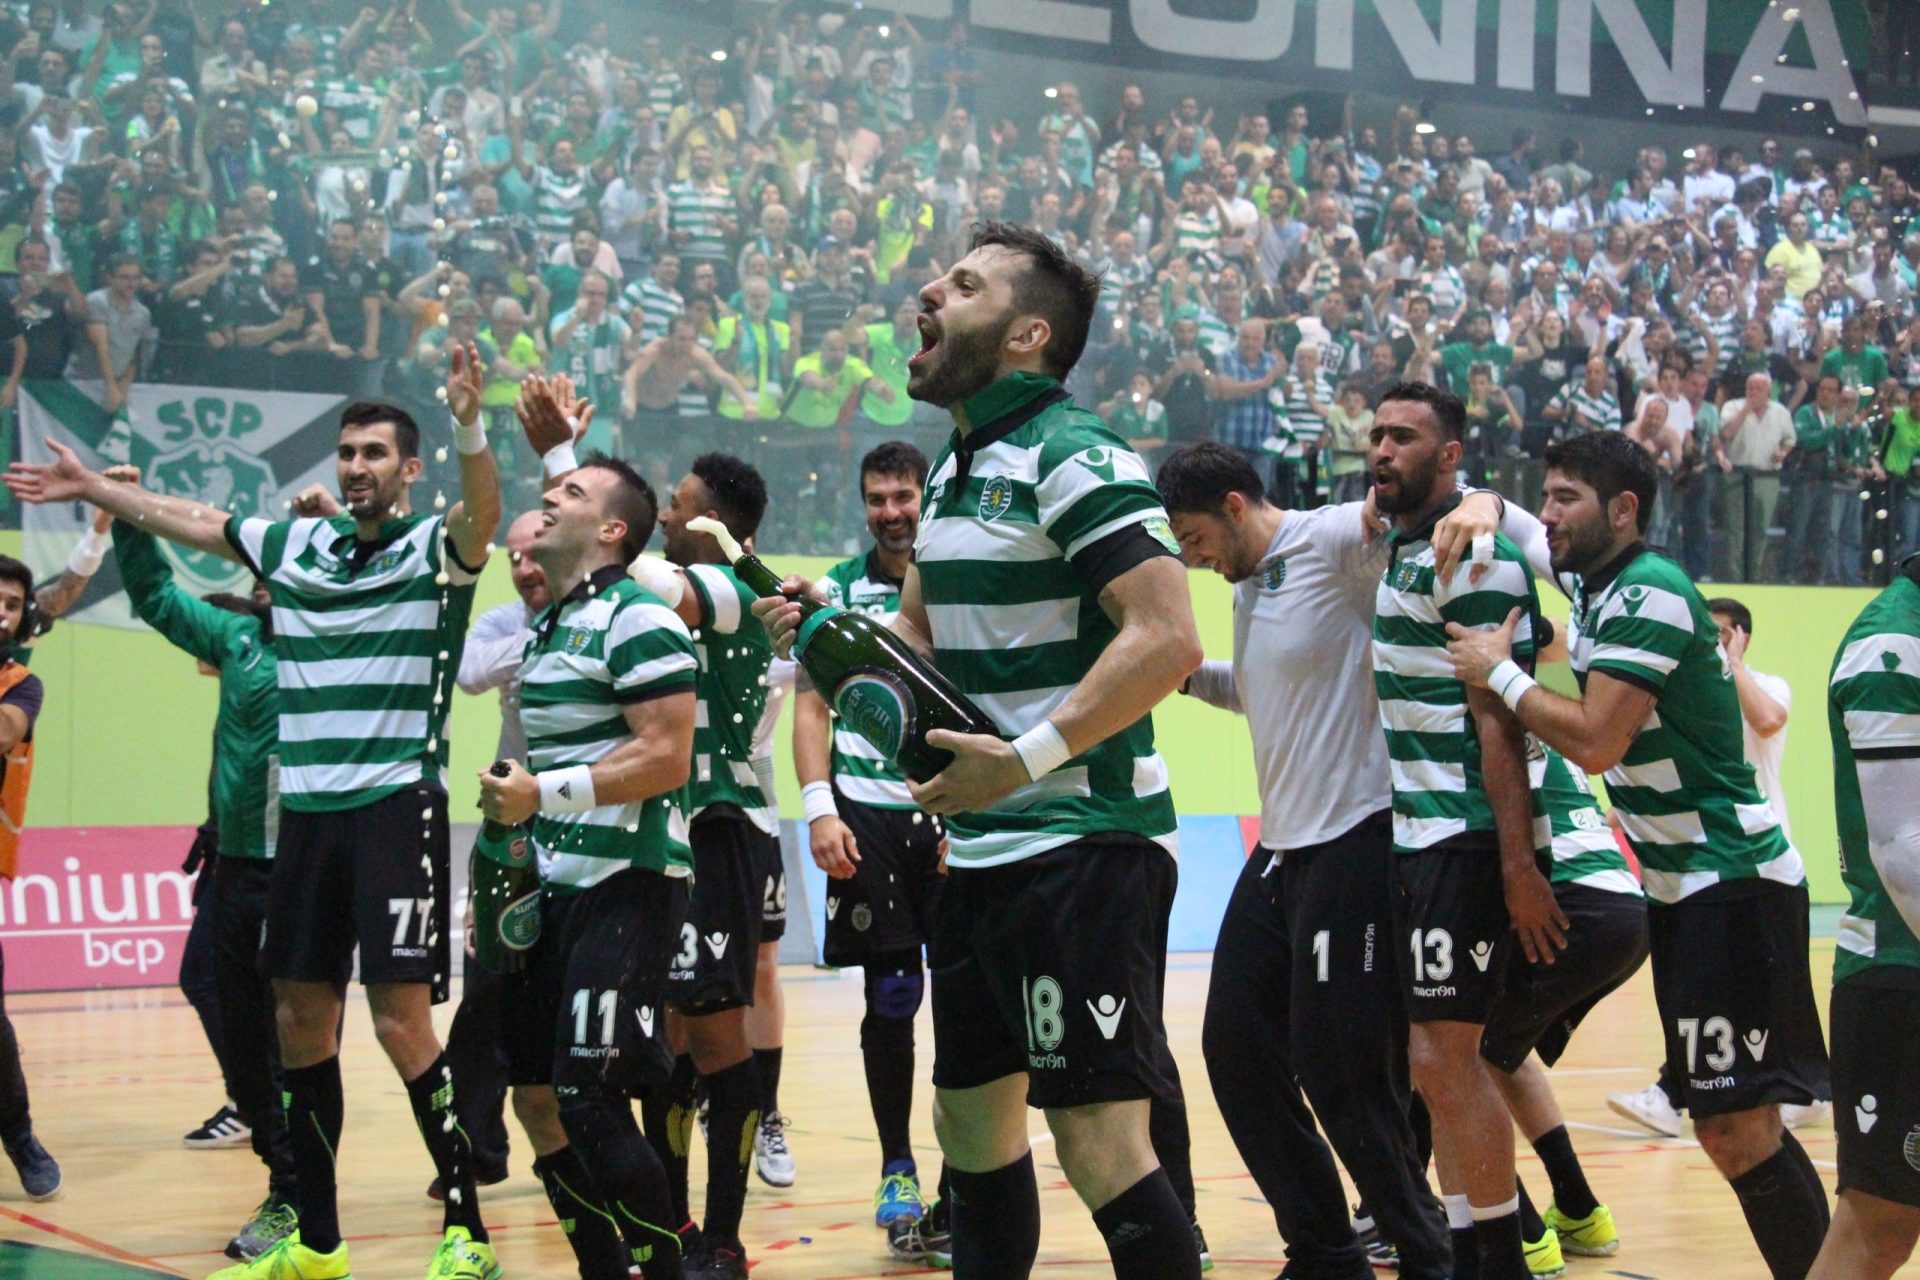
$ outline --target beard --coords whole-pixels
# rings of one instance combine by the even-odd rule
[[[1567,539],[1564,551],[1550,554],[1550,566],[1557,573],[1569,573],[1586,574],[1601,566],[1612,547],[1612,535],[1605,522],[1596,520],[1592,524],[1571,526],[1567,530]]]
[[[869,525],[870,532],[874,539],[876,546],[889,554],[895,555],[904,554],[912,549],[918,531],[911,527],[903,534],[893,534],[885,531],[877,526]]]
[[[1437,453],[1411,468],[1403,464],[1397,470],[1396,488],[1391,497],[1376,488],[1375,495],[1378,508],[1384,514],[1399,515],[1417,512],[1429,505],[1441,470]]]
[[[970,332],[942,328],[934,354],[918,365],[909,367],[907,392],[910,398],[940,408],[947,408],[991,385],[997,379],[1002,338],[1014,312],[1010,309]]]

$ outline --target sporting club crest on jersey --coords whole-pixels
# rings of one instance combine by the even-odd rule
[[[1401,561],[1393,570],[1392,586],[1394,590],[1403,592],[1412,590],[1419,580],[1419,566],[1410,559]]]
[[[565,652],[569,655],[578,655],[584,652],[592,642],[593,628],[583,625],[570,628],[565,644]]]
[[[1142,529],[1175,556],[1180,554],[1179,545],[1171,530],[1167,517],[1156,515],[1142,521]]]
[[[1013,500],[1013,484],[1006,476],[994,476],[986,479],[982,489],[979,505],[980,520],[991,522],[1006,514],[1011,508]]]
[[[865,903],[859,903],[854,906],[850,916],[850,922],[855,930],[859,932],[866,932],[872,926],[872,912],[870,906]]]
[[[1911,1168],[1920,1171],[1920,1125],[1915,1125],[1904,1138],[1902,1145],[1902,1155]]]
[[[1287,563],[1284,557],[1277,557],[1268,564],[1262,575],[1261,588],[1263,592],[1275,592],[1282,586],[1287,576]]]
[[[405,547],[391,547],[384,551],[368,566],[371,573],[378,574],[390,572],[399,566],[405,554]]]

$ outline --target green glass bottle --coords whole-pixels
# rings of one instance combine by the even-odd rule
[[[474,911],[476,960],[491,971],[503,974],[520,972],[528,966],[530,949],[539,938],[541,885],[527,830],[487,820],[481,824],[470,866],[471,891]],[[506,776],[510,769],[504,760],[491,767],[495,776]]]
[[[1002,737],[998,726],[943,675],[920,658],[896,633],[869,616],[801,598],[802,617],[791,654],[841,720],[863,736],[914,781],[927,782],[951,763],[953,753],[927,745],[926,734],[934,729]],[[745,553],[717,522],[702,518],[689,522],[689,528],[714,534],[742,582],[762,598],[781,595],[781,577],[754,555]]]

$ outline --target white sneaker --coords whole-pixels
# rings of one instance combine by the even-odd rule
[[[762,1181],[773,1187],[786,1188],[793,1186],[796,1178],[795,1162],[786,1141],[785,1131],[786,1119],[780,1112],[768,1112],[763,1118],[755,1138],[755,1169]]]
[[[1821,1100],[1808,1105],[1784,1104],[1780,1105],[1780,1114],[1783,1125],[1790,1130],[1830,1123],[1832,1112],[1832,1102]]]
[[[1657,1083],[1637,1092],[1610,1094],[1606,1103],[1612,1111],[1665,1137],[1676,1138],[1682,1134],[1682,1118]]]

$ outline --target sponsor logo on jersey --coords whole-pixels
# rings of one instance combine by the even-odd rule
[[[1013,504],[1013,484],[1006,476],[994,476],[986,479],[982,489],[979,505],[979,518],[991,522],[1006,514]]]
[[[843,682],[833,695],[834,710],[851,728],[869,741],[888,759],[897,758],[913,726],[914,708],[912,693],[904,683],[890,674],[869,670],[856,673]]]

